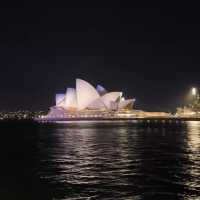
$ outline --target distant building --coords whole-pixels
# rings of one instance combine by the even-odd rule
[[[200,113],[199,112],[195,112],[193,109],[185,106],[186,107],[181,108],[177,108],[177,111],[175,115],[177,117],[196,117],[200,115]]]

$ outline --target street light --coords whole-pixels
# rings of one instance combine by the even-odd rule
[[[192,95],[195,96],[197,95],[197,88],[193,87],[192,90]]]

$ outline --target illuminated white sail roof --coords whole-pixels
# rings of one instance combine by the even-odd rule
[[[127,108],[132,108],[135,101],[135,99],[127,99],[129,100],[124,100],[119,102],[118,107],[119,110]]]
[[[103,102],[106,107],[106,108],[110,110],[111,108],[111,102],[113,102],[118,101],[116,100],[122,96],[122,92],[110,92],[106,94],[101,97],[101,101]]]
[[[65,94],[56,94],[55,98],[56,104],[57,105],[61,103],[64,99],[65,98]]]
[[[96,90],[92,85],[85,81],[81,79],[76,79],[76,84],[77,100],[77,106],[78,110],[82,110],[86,108],[93,102],[99,98],[100,96]]]
[[[88,109],[101,110],[105,110],[106,108],[106,107],[102,101],[101,98],[99,98],[93,102],[88,106],[87,107]]]
[[[59,103],[55,106],[60,107],[64,108],[65,98],[63,100],[59,102]]]
[[[95,110],[117,110],[128,109],[132,109],[135,100],[134,99],[130,99],[126,100],[122,97],[122,92],[109,92],[108,94],[104,87],[100,86],[102,85],[97,85],[96,89],[89,83],[81,79],[76,79],[76,89],[72,88],[67,88],[66,94],[56,94],[56,107],[64,109],[66,111],[78,111],[86,109]]]
[[[70,109],[71,108],[76,109],[77,107],[77,97],[76,90],[73,88],[67,88],[65,99],[64,106],[66,109]]]

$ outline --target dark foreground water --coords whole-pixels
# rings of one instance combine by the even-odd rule
[[[176,124],[129,122],[116,122],[112,123],[106,122],[98,123],[92,122],[49,125],[40,125],[32,123],[20,123],[0,123],[0,200],[14,199],[21,200],[25,199],[44,200],[49,199],[53,200],[62,199],[77,200],[84,199],[91,200],[96,199],[149,200],[171,200],[175,199],[186,200],[196,200],[200,199],[200,122],[188,122]]]

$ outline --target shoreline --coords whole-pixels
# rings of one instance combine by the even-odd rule
[[[180,123],[190,121],[200,121],[200,117],[142,117],[134,117],[130,118],[49,118],[43,119],[39,118],[27,119],[8,119],[0,120],[0,123],[7,123],[11,122],[16,123],[42,123],[58,123],[77,122],[111,122],[109,123],[116,122],[138,122],[157,123]]]
[[[39,123],[43,123],[66,122],[70,122],[93,121],[97,122],[106,121],[111,121],[109,122],[116,121],[143,121],[160,122],[166,122],[189,121],[200,121],[200,117],[139,117],[115,118],[101,118],[95,117],[97,118],[92,118],[86,117],[88,118],[47,118],[45,119],[37,118],[33,120]]]

